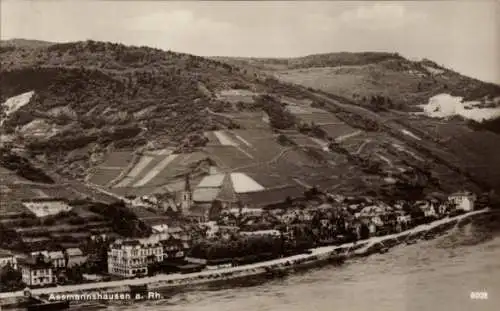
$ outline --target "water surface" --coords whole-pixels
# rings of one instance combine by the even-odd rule
[[[163,300],[138,303],[131,305],[111,305],[106,309],[123,311],[142,310],[183,311],[286,311],[378,310],[385,311],[468,310],[500,311],[500,216],[485,215],[432,241],[424,241],[408,246],[397,246],[385,254],[379,254],[361,259],[351,260],[341,267],[325,267],[293,275],[286,278],[258,284],[229,284],[224,288],[202,290],[179,293]],[[470,300],[470,291],[488,291],[488,300]]]

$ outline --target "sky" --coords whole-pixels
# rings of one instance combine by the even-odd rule
[[[500,83],[500,1],[490,0],[420,1],[388,1],[384,2],[326,1],[256,1],[252,2],[236,1],[116,1],[0,0],[0,34],[2,39],[21,38],[61,42],[85,40],[89,39],[116,42],[133,45],[146,45],[168,50],[206,56],[277,57],[293,57],[319,53],[373,51],[397,52],[411,59],[428,58],[462,73],[486,81]]]

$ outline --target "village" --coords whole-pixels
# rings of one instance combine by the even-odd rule
[[[206,193],[207,185],[221,184],[229,178],[214,171],[200,181],[196,187],[192,187],[189,174],[185,175],[184,187],[177,196],[149,195],[125,199],[125,208],[147,210],[169,216],[161,221],[148,222],[149,232],[146,237],[126,238],[104,233],[96,234],[89,239],[81,242],[81,247],[39,249],[28,253],[6,250],[0,252],[0,263],[2,267],[2,291],[15,291],[26,287],[32,288],[103,281],[154,275],[160,273],[187,273],[243,265],[303,253],[314,247],[342,244],[400,232],[416,226],[481,208],[476,195],[465,191],[451,194],[447,197],[436,195],[415,202],[397,201],[392,205],[368,198],[347,197],[320,191],[315,188],[277,202],[246,200],[243,195],[235,200],[220,200],[220,191],[211,200],[201,199]],[[38,208],[46,213],[68,212],[67,205],[60,203],[50,207],[60,211],[49,211],[47,206]],[[35,203],[29,203],[27,208],[36,209]]]
[[[0,195],[0,235],[1,292],[12,292],[27,288],[51,287],[121,280],[179,273],[184,274],[230,268],[306,254],[317,247],[340,245],[400,233],[418,226],[486,207],[488,195],[480,192],[480,188],[459,178],[452,168],[424,160],[421,148],[411,143],[422,139],[404,128],[390,134],[375,130],[365,118],[325,110],[325,99],[300,100],[284,96],[272,96],[234,89],[219,93],[220,98],[235,105],[261,105],[266,112],[239,110],[228,113],[215,112],[208,108],[204,111],[212,122],[224,124],[224,129],[213,129],[190,134],[179,144],[149,143],[137,149],[129,148],[91,155],[92,166],[81,180],[61,175],[23,160],[24,148],[4,149],[0,170]],[[447,176],[447,182],[439,182],[439,176]]]

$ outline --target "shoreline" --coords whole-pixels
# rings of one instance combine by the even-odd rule
[[[114,281],[78,284],[32,289],[30,293],[34,296],[47,297],[51,294],[61,294],[70,295],[83,294],[126,293],[131,292],[131,286],[146,286],[148,291],[178,289],[188,286],[195,286],[242,278],[266,276],[274,276],[273,272],[286,273],[292,270],[305,269],[325,264],[335,264],[330,261],[340,258],[346,259],[370,255],[403,243],[410,237],[419,235],[423,233],[430,233],[434,230],[440,233],[448,230],[462,220],[473,216],[489,212],[492,210],[488,208],[482,210],[474,211],[453,217],[449,217],[437,220],[428,224],[424,224],[399,233],[374,237],[354,243],[347,243],[335,246],[326,246],[310,249],[311,254],[302,254],[245,265],[214,270],[207,270],[193,273],[181,274],[163,274],[147,277]],[[20,298],[24,297],[24,291],[0,293],[0,302],[10,301],[9,305]],[[83,299],[75,302],[84,302]]]

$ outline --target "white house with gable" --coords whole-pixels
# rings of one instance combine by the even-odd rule
[[[451,203],[455,204],[457,209],[460,210],[467,212],[474,210],[474,204],[476,200],[476,195],[468,192],[458,192],[449,196],[448,199]]]

